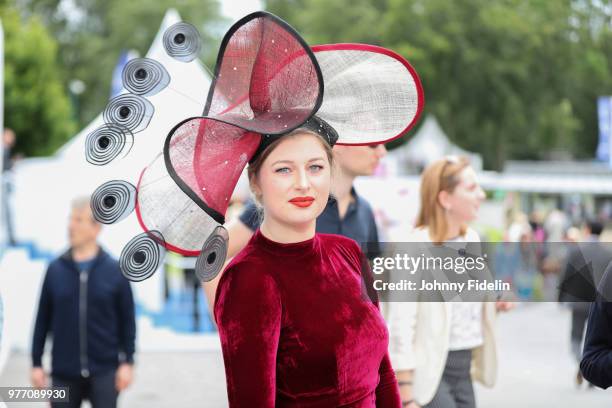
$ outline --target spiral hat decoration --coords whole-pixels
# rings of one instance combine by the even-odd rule
[[[135,210],[140,225],[145,232],[131,241],[121,258],[122,272],[132,280],[141,280],[152,275],[163,249],[197,257],[196,272],[201,281],[213,279],[221,270],[227,251],[227,231],[222,227],[233,190],[245,166],[261,152],[268,143],[299,128],[306,128],[317,133],[329,144],[362,145],[383,143],[403,135],[416,123],[422,111],[424,102],[422,86],[416,72],[403,57],[385,48],[362,44],[335,44],[310,47],[286,22],[267,12],[255,12],[241,19],[229,29],[222,41],[212,81],[201,116],[185,117],[169,131],[159,154],[141,171],[136,190]],[[86,154],[89,161],[104,164],[124,154],[131,139],[126,135],[134,135],[151,125],[156,109],[152,97],[172,86],[173,78],[161,62],[150,59],[138,59],[126,65],[123,76],[127,92],[110,101],[104,113],[107,129],[115,131],[101,141],[103,130],[92,133]],[[177,22],[164,33],[163,45],[170,62],[195,63],[200,47],[199,35],[192,25]],[[112,220],[116,217],[115,212],[100,206],[99,213]]]

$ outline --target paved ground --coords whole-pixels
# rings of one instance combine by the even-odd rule
[[[573,408],[577,407],[600,408],[608,408],[612,406],[612,390],[589,389],[585,387],[577,390],[574,382],[577,368],[570,352],[569,334],[570,330],[570,315],[568,310],[562,309],[557,303],[533,303],[522,305],[511,312],[500,316],[498,321],[499,369],[498,383],[495,388],[489,389],[479,386],[476,391],[479,407],[503,408],[518,407],[541,408]]]
[[[569,313],[552,304],[528,304],[500,317],[499,324],[500,367],[498,384],[494,389],[476,388],[479,408],[513,408],[517,407],[542,408],[573,408],[577,407],[608,408],[612,405],[612,391],[585,388],[578,390],[573,383],[575,368],[569,350]],[[222,359],[219,351],[190,352],[148,352],[139,354],[135,381],[132,387],[120,397],[120,406],[133,408],[168,407],[190,407],[217,408],[227,407]],[[23,354],[13,354],[0,378],[0,385],[28,385],[28,357]],[[12,404],[16,407],[45,406],[41,404]]]
[[[139,353],[134,382],[131,388],[120,396],[120,407],[139,408],[151,408],[158,407],[162,408],[217,407],[227,407],[227,403],[222,356],[219,352],[187,352],[183,353],[179,352],[166,353],[162,352]],[[15,385],[28,386],[29,359],[23,354],[16,354],[9,360],[0,378],[0,386]],[[37,404],[13,403],[8,407],[45,407],[45,404]]]

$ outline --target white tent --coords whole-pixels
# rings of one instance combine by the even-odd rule
[[[71,201],[75,196],[89,195],[104,182],[115,179],[124,180],[136,185],[140,174],[139,169],[143,169],[162,152],[164,140],[173,126],[186,118],[202,114],[211,82],[211,78],[198,59],[188,63],[176,61],[167,55],[162,42],[163,34],[168,27],[180,21],[177,11],[171,10],[166,13],[158,33],[147,54],[148,58],[153,58],[162,63],[170,75],[171,81],[161,92],[148,98],[155,108],[148,127],[142,131],[134,134],[134,142],[129,155],[123,160],[117,158],[106,166],[95,166],[87,162],[85,156],[85,142],[88,135],[104,123],[102,113],[51,157],[26,159],[14,165],[14,191],[11,197],[17,241],[29,243],[35,251],[57,255],[68,246],[67,227]],[[38,293],[48,258],[33,256],[23,249],[10,249],[0,261],[0,282],[5,302],[5,327],[11,335],[11,347],[26,351],[31,341],[31,333]],[[103,230],[100,241],[103,246],[117,257],[124,246],[131,238],[143,232],[133,214],[124,220]],[[148,280],[133,286],[137,302],[149,310],[159,310],[163,298],[160,281],[163,277],[158,273]]]
[[[5,329],[4,306],[2,295],[2,291],[0,289],[0,373],[1,373],[6,362],[8,355],[9,349],[8,345],[10,340],[8,330]],[[3,130],[4,96],[4,30],[0,21],[0,130]],[[0,259],[1,259],[4,251],[3,247],[6,239],[5,232],[5,228],[3,224],[4,220],[0,216]],[[0,214],[2,214],[4,202],[3,196],[2,196],[4,188],[3,187],[2,173],[0,171]],[[3,142],[0,142],[0,169],[2,168],[3,160]]]
[[[455,145],[450,141],[434,116],[428,115],[416,134],[406,143],[402,146],[390,152],[384,159],[387,167],[395,169],[391,172],[397,175],[403,175],[417,172],[436,160],[448,155],[467,156],[470,160],[473,167],[478,171],[482,170],[482,157],[478,154],[467,151]]]
[[[18,240],[34,243],[39,249],[56,252],[67,246],[66,229],[71,198],[92,193],[101,183],[114,179],[121,179],[136,184],[139,176],[133,169],[144,169],[162,150],[165,138],[173,126],[185,118],[202,114],[211,79],[204,67],[197,59],[189,63],[177,61],[167,55],[162,42],[163,33],[171,25],[181,20],[176,10],[168,10],[157,35],[146,56],[161,62],[170,74],[171,82],[162,92],[148,98],[156,108],[148,127],[144,131],[134,134],[134,144],[128,157],[129,163],[117,159],[105,166],[94,166],[85,160],[85,140],[90,133],[105,123],[101,114],[51,157],[27,159],[20,162],[15,168],[15,190],[13,197],[16,235]],[[127,240],[142,232],[133,216],[105,230],[112,231],[112,240],[104,232],[101,238],[102,244],[117,255]]]

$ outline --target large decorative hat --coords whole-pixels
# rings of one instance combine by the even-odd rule
[[[232,26],[222,41],[211,86],[201,116],[186,118],[175,125],[166,137],[163,150],[141,173],[135,186],[127,181],[112,181],[99,186],[92,198],[93,215],[101,222],[112,223],[125,218],[134,208],[143,232],[128,243],[121,255],[120,264],[125,277],[135,281],[146,279],[157,270],[165,250],[198,257],[195,271],[202,280],[210,280],[218,274],[225,260],[228,236],[223,226],[230,197],[245,166],[270,141],[301,127],[316,130],[329,144],[362,145],[383,143],[401,136],[417,122],[424,103],[422,87],[415,71],[403,57],[385,48],[361,44],[337,44],[309,47],[294,29],[273,14],[257,12],[245,17]],[[86,153],[88,161],[101,166],[125,154],[126,148],[135,142],[133,134],[149,122],[155,111],[153,96],[172,84],[173,79],[160,61],[145,58],[131,61],[122,73],[127,92],[111,101],[105,112],[106,125],[89,136]],[[199,48],[199,37],[194,27],[185,23],[179,23],[169,28],[163,37],[166,53],[176,61],[192,63]]]

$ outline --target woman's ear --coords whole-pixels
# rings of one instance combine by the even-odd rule
[[[447,211],[451,209],[450,198],[450,196],[448,192],[444,190],[443,190],[438,193],[438,201],[442,208]]]

